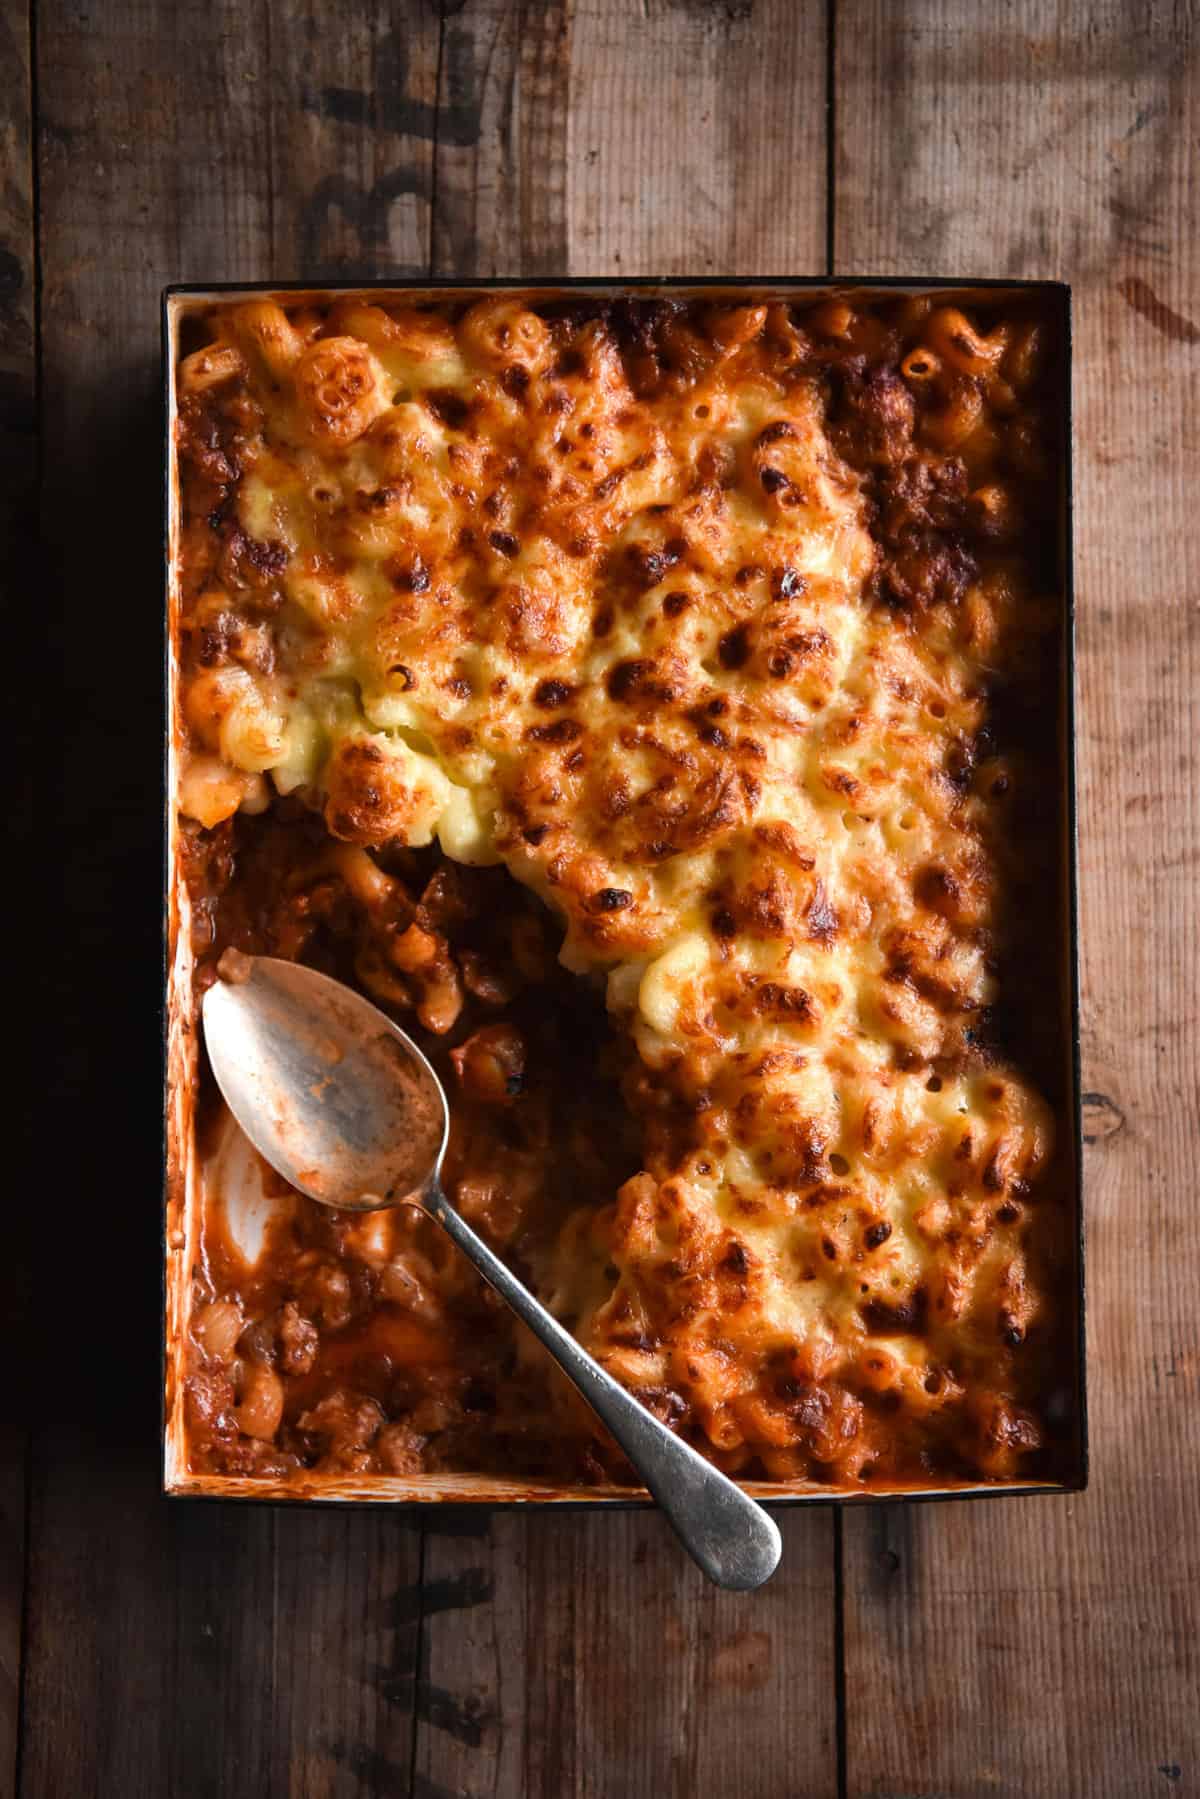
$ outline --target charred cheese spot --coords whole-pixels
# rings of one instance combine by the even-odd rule
[[[446,779],[429,759],[417,756],[403,742],[359,732],[341,737],[326,768],[325,822],[332,836],[346,842],[373,845],[396,841],[415,847],[429,842],[448,797]]]

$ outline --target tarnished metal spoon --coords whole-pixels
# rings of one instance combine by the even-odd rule
[[[774,1573],[782,1553],[779,1529],[763,1509],[723,1474],[672,1433],[596,1363],[448,1203],[439,1181],[449,1128],[448,1102],[441,1083],[421,1051],[387,1016],[351,989],[308,968],[269,957],[225,957],[222,978],[203,997],[203,1019],[208,1053],[218,1085],[239,1125],[267,1161],[304,1195],[338,1209],[365,1210],[407,1202],[421,1204],[545,1346],[623,1450],[698,1565],[717,1586],[737,1590],[756,1589]]]

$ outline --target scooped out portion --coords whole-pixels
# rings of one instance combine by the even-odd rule
[[[302,959],[352,982],[419,1036],[452,1091],[449,1195],[616,1376],[730,1473],[833,1485],[1019,1478],[1052,1472],[1070,1439],[1069,1397],[1058,1385],[1072,1217],[1054,1142],[1053,1070],[1020,1020],[1054,986],[1056,597],[1051,542],[1058,452],[1045,395],[1057,345],[1037,311],[966,312],[939,299],[529,304],[505,294],[429,307],[256,302],[213,307],[181,364],[184,821],[202,987],[227,949]],[[262,1176],[276,1209],[247,1259],[211,1179],[189,1381],[193,1463],[222,1472],[488,1470],[607,1480],[624,1472],[580,1405],[436,1231],[417,1215],[333,1216]]]

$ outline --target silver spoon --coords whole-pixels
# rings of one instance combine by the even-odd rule
[[[549,1351],[614,1438],[657,1500],[687,1551],[715,1584],[735,1591],[756,1589],[774,1573],[782,1553],[779,1529],[763,1509],[723,1474],[672,1433],[601,1367],[534,1297],[451,1206],[441,1189],[440,1175],[449,1129],[448,1103],[440,1081],[421,1051],[387,1016],[348,987],[308,968],[272,958],[230,957],[223,969],[231,976],[213,985],[204,996],[203,1016],[208,1052],[218,1085],[239,1125],[264,1158],[304,1195],[338,1209],[367,1210],[405,1202],[421,1204]]]

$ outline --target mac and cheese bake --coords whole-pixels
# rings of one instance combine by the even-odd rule
[[[838,1489],[1052,1476],[1073,1427],[1062,1379],[1074,1210],[1055,1127],[1056,1075],[1039,1020],[1055,1013],[1059,443],[1049,384],[1061,346],[1036,301],[912,298],[543,300],[503,293],[405,304],[362,297],[216,302],[190,320],[177,380],[182,509],[182,819],[201,987],[226,948],[304,959],[357,985],[421,1038],[452,1092],[448,1195],[614,1375],[727,1472]],[[332,1214],[264,1176],[276,1201],[261,1254],[250,1260],[209,1206],[193,1286],[187,1394],[191,1466],[221,1473],[500,1471],[597,1482],[633,1478],[568,1386],[429,1221],[416,1213]],[[230,1134],[207,1084],[200,1123],[211,1146]]]

